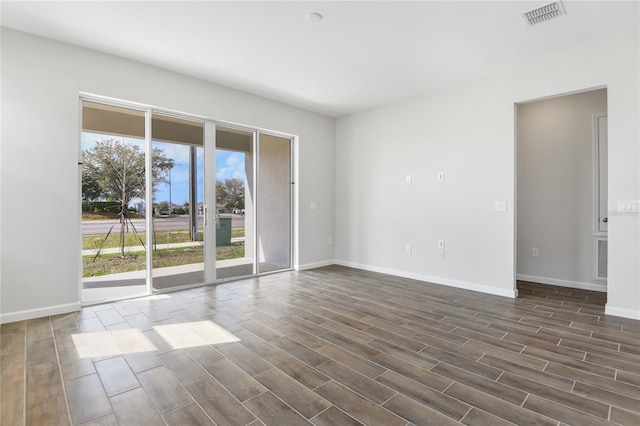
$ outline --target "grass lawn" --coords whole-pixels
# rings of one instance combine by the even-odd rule
[[[119,247],[120,243],[119,225],[116,230],[116,227],[105,241],[106,234],[99,234],[83,235],[83,250],[98,250],[102,244],[102,248],[112,248]],[[188,231],[159,231],[154,234],[156,244],[176,243],[189,242],[190,235]],[[146,244],[146,232],[133,233],[132,231],[125,234],[125,243],[126,247],[142,246],[141,241]],[[244,237],[244,227],[233,227],[231,238]],[[203,232],[199,230],[199,237],[201,241],[203,237]]]
[[[101,255],[93,262],[94,256],[83,256],[83,277],[99,276],[125,272],[139,271],[145,269],[145,251],[127,253],[126,258],[121,259],[118,254],[105,254]],[[153,267],[158,268],[203,262],[203,246],[195,247],[158,250],[154,251],[153,256]],[[244,256],[244,242],[238,242],[228,246],[217,247],[216,252],[216,259],[221,260],[237,258]]]

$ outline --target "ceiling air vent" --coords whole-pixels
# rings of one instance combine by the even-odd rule
[[[523,13],[523,19],[531,25],[535,25],[552,19],[560,16],[564,14],[564,9],[560,0],[555,2],[551,3],[533,10]]]

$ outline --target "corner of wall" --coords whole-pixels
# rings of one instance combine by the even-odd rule
[[[627,318],[629,319],[640,320],[640,310],[634,310],[622,308],[612,306],[608,302],[605,306],[605,315],[609,315],[614,316]]]
[[[68,304],[59,305],[13,312],[5,313],[0,314],[0,324],[2,324],[20,321],[68,313],[79,311],[82,303],[78,302]]]
[[[516,288],[509,290],[481,285],[469,282],[440,277],[424,275],[399,270],[380,267],[340,260],[336,260],[335,264],[348,267],[400,277],[424,282],[425,285],[432,284],[442,285],[461,289],[474,291],[497,296],[506,297],[514,299],[518,297],[518,292]]]

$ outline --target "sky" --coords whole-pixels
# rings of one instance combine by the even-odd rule
[[[154,141],[153,146],[163,149],[167,157],[174,159],[174,167],[171,172],[171,200],[174,205],[181,205],[188,201],[189,169],[189,146]],[[239,152],[220,150],[216,150],[216,180],[224,180],[232,178],[236,178],[245,181],[245,155]],[[203,185],[204,149],[199,146],[196,150],[197,194],[198,202],[203,200]],[[90,149],[98,139],[113,137],[91,133],[82,132],[82,151]],[[154,202],[169,201],[169,183],[158,185]],[[119,137],[126,143],[137,145],[144,151],[145,140]]]

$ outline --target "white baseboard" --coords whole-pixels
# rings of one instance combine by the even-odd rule
[[[13,312],[0,314],[0,324],[8,323],[44,317],[78,311],[81,309],[81,303],[79,302],[69,304],[59,305],[27,310]]]
[[[636,310],[632,310],[623,308],[613,307],[608,302],[605,306],[605,314],[615,316],[627,318],[629,319],[640,320],[640,311]]]
[[[397,270],[378,267],[340,260],[336,260],[335,264],[349,267],[406,278],[458,288],[475,291],[488,294],[511,298],[515,298],[518,296],[517,289],[508,290],[491,287],[473,283],[426,275],[418,274]]]
[[[299,265],[294,269],[299,270],[305,270],[318,268],[328,266],[335,265],[336,263],[334,259],[330,260]]]
[[[566,280],[535,276],[520,274],[516,275],[517,280],[524,281],[532,282],[563,287],[567,287],[593,291],[606,292],[607,290],[607,285],[605,283],[601,284],[588,283],[575,281]]]

